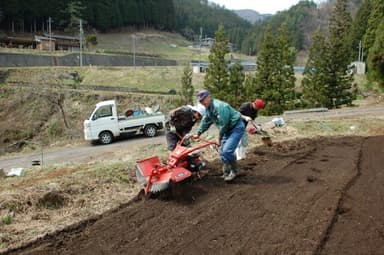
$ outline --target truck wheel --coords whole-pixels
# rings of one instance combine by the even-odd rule
[[[102,132],[99,136],[99,141],[100,143],[105,145],[106,144],[110,144],[112,142],[113,138],[112,134],[110,132],[106,131]]]
[[[156,126],[152,125],[147,125],[144,129],[144,134],[148,137],[153,137],[157,134],[157,130]]]

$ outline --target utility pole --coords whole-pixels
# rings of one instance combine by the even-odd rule
[[[358,60],[360,63],[361,59],[361,39],[359,42],[359,49]]]
[[[83,34],[82,21],[80,18],[79,22],[80,20],[80,33],[79,37],[80,43],[80,67],[84,66],[83,65],[82,53],[83,43]]]
[[[136,47],[135,46],[136,42],[136,38],[134,33],[133,38],[133,63],[135,69],[136,67],[135,58],[136,56],[135,57],[136,53]]]
[[[48,20],[49,37],[49,50],[51,53],[52,49],[52,37],[51,28],[51,24],[52,20],[50,16]]]
[[[363,62],[364,60],[364,54],[362,44],[360,39],[359,44],[359,53],[358,60],[359,62]]]
[[[202,27],[200,27],[199,43],[199,74],[201,71],[201,52],[202,36]]]

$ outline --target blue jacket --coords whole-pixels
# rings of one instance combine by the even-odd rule
[[[199,136],[203,133],[213,124],[219,129],[219,133],[220,139],[223,135],[232,130],[232,129],[237,123],[241,118],[241,114],[230,106],[228,103],[212,98],[210,105],[201,121],[200,125],[197,132]]]

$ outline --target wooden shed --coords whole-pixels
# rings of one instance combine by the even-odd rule
[[[43,36],[39,36],[35,35],[34,38],[34,39],[36,43],[36,49],[44,51],[54,51],[56,47],[55,42],[55,40],[56,39]]]
[[[58,51],[59,50],[78,51],[80,48],[80,41],[79,37],[78,37],[63,35],[52,34],[51,36],[54,40],[55,39],[55,47]],[[48,34],[44,34],[45,37],[49,37],[49,35]]]

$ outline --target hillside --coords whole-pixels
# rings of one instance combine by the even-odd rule
[[[261,22],[257,22],[251,29],[245,38],[244,43],[249,41],[253,42],[252,46],[258,51],[259,50],[268,27],[276,34],[281,24],[286,24],[289,32],[290,40],[291,45],[300,51],[307,51],[311,44],[313,33],[317,28],[324,32],[328,31],[329,19],[337,1],[333,0],[328,0],[326,1],[300,1],[296,4],[292,6],[287,10],[282,11],[268,17]],[[362,6],[362,0],[347,0],[348,10],[353,20],[355,18],[357,10]]]
[[[143,107],[160,104],[163,112],[168,112],[175,104],[176,96],[168,95],[156,95],[136,93],[99,91],[91,89],[77,89],[70,86],[55,85],[48,87],[42,85],[24,86],[10,85],[8,86],[1,86],[0,91],[1,100],[0,105],[1,108],[0,113],[0,134],[2,138],[0,142],[1,149],[0,154],[21,151],[36,150],[36,144],[43,144],[47,146],[72,143],[74,144],[83,142],[83,135],[82,131],[83,120],[87,118],[96,103],[103,100],[116,99],[120,106],[121,111],[128,109],[132,109],[138,106]]]
[[[143,107],[156,103],[161,105],[162,111],[166,113],[176,105],[177,96],[172,96],[170,92],[179,92],[181,87],[181,79],[184,67],[192,60],[208,61],[209,49],[205,48],[201,49],[192,47],[192,43],[176,33],[147,29],[149,30],[97,34],[98,44],[86,53],[101,55],[110,55],[115,54],[129,56],[159,57],[176,60],[179,66],[129,66],[107,67],[100,66],[68,67],[54,67],[0,68],[0,107],[0,117],[5,120],[7,115],[12,122],[12,126],[6,121],[0,121],[0,134],[3,138],[0,142],[0,154],[7,152],[18,151],[30,147],[30,143],[40,143],[42,138],[48,144],[68,139],[75,141],[82,138],[82,121],[86,118],[96,102],[106,99],[117,98],[123,110],[137,105]],[[0,48],[0,52],[27,54],[41,54],[40,51],[29,49],[16,49]],[[193,73],[192,83],[196,89],[202,88],[204,79],[204,73]],[[232,57],[236,59],[247,59],[255,61],[253,57],[233,53]],[[65,128],[61,111],[62,106],[70,126]],[[57,51],[51,55],[64,55],[69,53],[64,51]],[[137,92],[146,93],[145,100],[138,100],[143,95]],[[63,99],[62,105],[56,103],[59,98]],[[22,121],[18,120],[19,116],[24,116]],[[28,121],[28,128],[25,128],[25,121]],[[50,52],[45,52],[45,56],[50,56]]]
[[[92,51],[100,53],[125,54],[140,56],[160,57],[182,61],[189,61],[191,58],[196,59],[199,53],[198,50],[194,50],[189,47],[193,45],[193,42],[189,41],[177,33],[173,33],[150,29],[145,29],[147,30],[124,32],[118,32],[100,33],[96,34],[98,43],[92,50]],[[203,52],[203,56],[206,57],[206,52]]]
[[[240,46],[245,34],[250,29],[251,24],[231,11],[214,4],[209,1],[189,0],[140,1],[132,0],[118,0],[110,2],[102,0],[86,1],[77,1],[65,0],[58,3],[46,2],[43,9],[41,1],[33,0],[20,0],[16,2],[0,1],[0,8],[0,35],[4,31],[11,35],[15,33],[26,33],[31,32],[41,34],[48,33],[50,28],[52,32],[67,33],[73,36],[78,36],[81,19],[83,24],[81,28],[86,34],[93,34],[103,32],[139,31],[145,29],[154,29],[166,32],[172,31],[181,34],[190,41],[198,41],[199,36],[212,38],[219,24],[224,25],[231,41]],[[8,42],[0,36],[0,43]]]
[[[261,14],[256,11],[248,9],[243,9],[241,10],[233,10],[235,13],[244,19],[254,24],[257,22],[258,22],[262,21],[271,16],[270,14]]]

